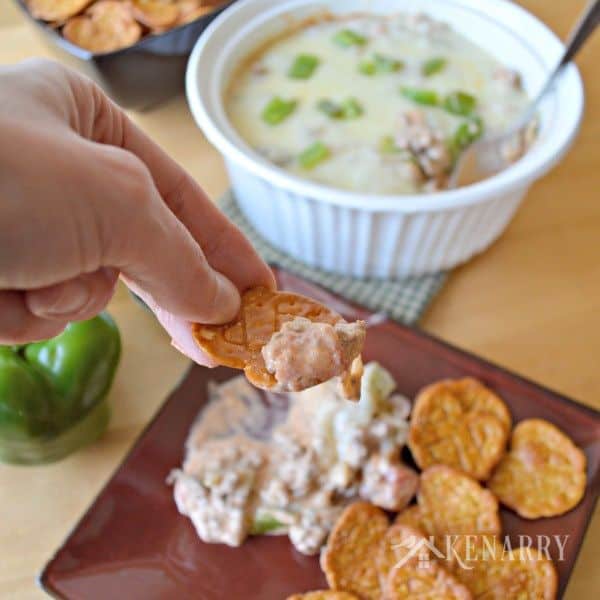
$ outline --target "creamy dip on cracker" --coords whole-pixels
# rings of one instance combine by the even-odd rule
[[[420,193],[444,188],[457,158],[465,148],[486,133],[502,130],[512,120],[520,114],[527,101],[518,73],[505,67],[496,59],[445,24],[424,15],[395,14],[391,16],[357,15],[344,19],[329,17],[307,23],[268,44],[249,58],[234,76],[226,100],[228,115],[241,137],[254,149],[270,161],[290,172],[316,182],[351,191],[380,194]],[[512,152],[514,160],[525,150],[525,142],[518,142]]]

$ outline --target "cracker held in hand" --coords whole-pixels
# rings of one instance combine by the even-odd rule
[[[380,546],[377,563],[383,591],[383,598],[391,600],[411,600],[417,598],[421,600],[470,600],[472,597],[468,589],[436,562],[427,539],[416,529],[396,523],[386,533]]]
[[[332,590],[324,590],[320,591],[313,591],[302,594],[295,594],[287,598],[287,600],[360,600],[356,595],[347,592]]]
[[[71,42],[92,52],[104,53],[114,51],[132,45],[140,39],[142,32],[141,26],[135,21],[127,4],[114,0],[103,0],[91,6],[83,15],[72,18],[65,24],[62,32],[64,37]]]
[[[377,558],[380,546],[389,524],[384,512],[370,503],[364,502],[355,502],[345,509],[337,521],[329,537],[327,545],[321,556],[321,565],[330,587],[336,590],[343,590],[354,594],[362,600],[380,600],[382,595],[377,565]]]
[[[514,429],[509,453],[505,456],[494,472],[489,482],[489,486],[502,503],[516,511],[522,517],[531,519],[561,515],[577,505],[585,494],[586,480],[586,457],[582,450],[577,447],[569,437],[549,422],[539,419],[531,419],[520,422]]]
[[[458,380],[444,380],[426,387],[417,396],[412,413],[409,440],[409,447],[416,462],[420,468],[424,469],[435,464],[443,464],[459,469],[478,480],[486,480],[505,452],[511,425],[511,417],[506,405],[498,396],[474,379],[465,378]]]
[[[417,498],[419,508],[422,512],[422,523],[426,534],[435,537],[436,546],[448,554],[447,550],[448,536],[457,535],[500,535],[501,529],[497,499],[489,490],[485,489],[476,481],[458,470],[442,465],[436,465],[425,470],[421,475],[420,486]]]
[[[257,387],[277,391],[299,391],[326,381],[349,370],[353,362],[361,353],[366,333],[365,322],[346,323],[338,314],[312,299],[292,293],[272,291],[259,286],[243,294],[240,312],[236,320],[224,325],[193,324],[193,334],[200,348],[218,364],[244,370],[249,381]]]
[[[29,11],[34,18],[49,21],[63,21],[70,17],[75,15],[81,11],[93,1],[91,0],[26,0],[26,5]]]
[[[474,598],[481,598],[487,600],[508,600],[515,598],[542,600],[554,600],[557,592],[557,575],[553,564],[545,554],[534,548],[526,547],[511,549],[505,548],[499,538],[479,536],[462,552],[461,562],[453,562],[452,569],[453,575],[470,590]]]

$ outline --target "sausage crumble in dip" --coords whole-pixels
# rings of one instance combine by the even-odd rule
[[[520,114],[528,100],[519,75],[447,25],[424,15],[397,14],[393,15],[354,15],[344,19],[327,16],[301,25],[263,47],[249,58],[234,76],[226,97],[228,115],[241,137],[265,158],[292,173],[329,186],[363,193],[386,194],[421,193],[445,188],[459,153],[483,135],[499,131]],[[507,150],[510,160],[516,160],[525,152],[536,132],[531,131],[517,139]]]
[[[250,535],[288,535],[295,548],[307,555],[318,554],[343,508],[360,497],[388,510],[399,511],[410,502],[418,486],[418,474],[401,461],[401,452],[408,435],[409,399],[394,393],[395,383],[390,374],[376,362],[365,365],[359,403],[349,403],[342,396],[334,380],[298,393],[284,394],[260,393],[241,375],[219,385],[212,384],[209,389],[210,401],[192,427],[186,445],[186,454],[183,466],[171,474],[170,482],[174,484],[174,498],[180,513],[189,517],[202,541],[239,546]]]
[[[297,317],[291,321],[284,323],[280,330],[274,333],[270,340],[262,349],[262,353],[267,371],[273,374],[278,383],[278,391],[300,391],[329,380],[348,371],[353,360],[360,355],[366,335],[366,325],[364,321],[348,323],[343,321],[333,324],[315,322],[303,317]]]

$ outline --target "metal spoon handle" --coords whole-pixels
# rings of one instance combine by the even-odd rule
[[[543,86],[532,101],[521,115],[509,129],[508,134],[513,134],[519,131],[529,123],[534,117],[538,110],[538,107],[547,94],[552,90],[556,81],[564,69],[575,56],[589,36],[593,33],[600,22],[600,0],[593,0],[588,6],[575,27],[570,34],[563,54],[560,60],[546,80]]]
[[[571,33],[567,42],[565,52],[557,68],[560,68],[573,59],[584,43],[593,32],[600,22],[600,0],[595,0],[589,4],[585,12],[576,26]]]
[[[534,102],[535,106],[553,86],[556,80],[563,70],[566,65],[573,59],[590,35],[593,33],[600,22],[600,0],[593,0],[588,6],[577,24],[569,36],[564,53]]]

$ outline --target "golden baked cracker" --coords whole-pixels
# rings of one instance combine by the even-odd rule
[[[215,10],[216,8],[215,4],[208,4],[200,0],[176,0],[178,5],[179,13],[177,20],[176,25],[181,25],[189,23]]]
[[[435,537],[437,547],[445,551],[450,540],[448,536],[465,535],[500,535],[501,529],[497,498],[488,490],[483,488],[476,480],[453,468],[443,465],[435,465],[422,472],[417,501],[423,515],[422,521],[427,529],[426,533]]]
[[[360,600],[356,595],[347,592],[332,590],[323,590],[319,591],[313,591],[300,594],[295,594],[289,597],[285,600]]]
[[[92,52],[111,52],[132,45],[140,39],[142,32],[140,25],[135,21],[127,4],[114,0],[101,0],[90,7],[83,15],[71,18],[64,26],[62,32],[64,37],[71,42]]]
[[[352,362],[349,370],[342,374],[340,381],[343,396],[348,399],[358,400],[360,398],[361,384],[362,377],[364,370],[364,366],[361,355],[358,355]]]
[[[152,29],[159,28],[163,29],[168,28],[174,25],[180,16],[180,9],[175,0],[130,0],[134,16],[141,23]]]
[[[458,380],[445,380],[428,386],[419,393],[415,401],[412,413],[408,444],[416,463],[423,469],[435,464],[445,464],[459,469],[479,480],[486,480],[490,475],[492,470],[504,454],[511,424],[510,414],[504,402],[490,390],[474,379],[466,378]]]
[[[367,502],[356,502],[347,507],[339,517],[330,535],[326,546],[321,556],[321,566],[331,589],[347,591],[354,594],[363,600],[378,600],[382,597],[377,567],[377,556],[379,547],[389,525],[388,519],[382,510]]]
[[[218,364],[244,370],[249,381],[259,388],[274,389],[278,383],[273,375],[267,371],[261,351],[263,347],[271,338],[275,332],[279,331],[284,323],[298,317],[303,317],[315,322],[334,324],[343,321],[340,315],[314,300],[297,294],[270,290],[263,287],[256,287],[242,294],[242,304],[238,317],[232,322],[222,325],[194,324],[192,330],[196,341],[202,350]]]
[[[549,422],[539,419],[531,419],[520,422],[515,428],[511,439],[510,450],[497,467],[488,484],[502,503],[516,511],[522,517],[531,519],[561,515],[577,505],[585,494],[586,480],[586,457],[582,450],[577,447],[567,435]]]
[[[469,589],[475,598],[489,600],[508,600],[515,598],[542,600],[551,600],[556,597],[557,583],[556,571],[552,562],[545,554],[534,548],[524,547],[513,549],[504,546],[502,541],[493,536],[480,536],[466,549],[466,545],[461,553],[461,562],[455,561],[451,566],[453,575]]]
[[[394,523],[409,526],[419,531],[423,534],[429,535],[432,528],[425,521],[425,517],[421,508],[417,505],[411,505],[406,508],[397,514]]]
[[[471,600],[473,597],[467,587],[462,584],[442,567],[435,562],[431,562],[427,568],[420,568],[410,569],[402,568],[396,569],[390,573],[386,586],[385,600]]]
[[[77,14],[87,7],[93,0],[26,0],[26,5],[29,11],[34,18],[41,19],[47,21],[56,21],[61,22]]]
[[[389,528],[380,545],[377,564],[386,600],[404,599],[459,600],[469,600],[471,595],[466,587],[461,584],[437,562],[432,554],[430,543],[417,529],[401,524],[396,524]]]
[[[432,559],[427,539],[419,529],[395,522],[386,532],[380,542],[376,559],[377,569],[383,589],[391,571],[401,564],[414,566],[418,561],[427,562]]]

